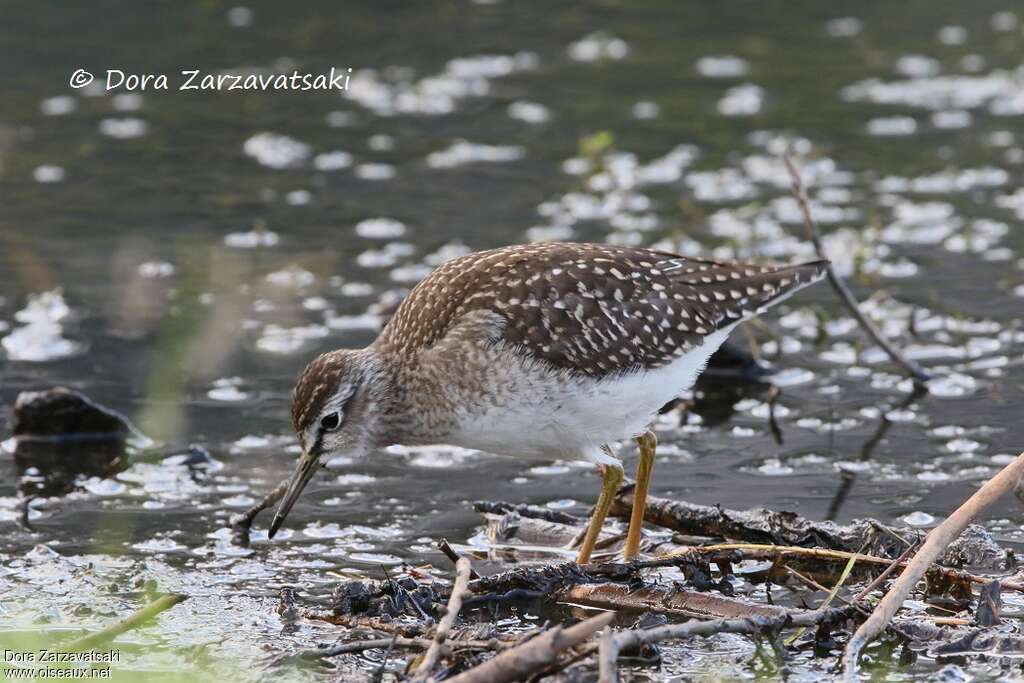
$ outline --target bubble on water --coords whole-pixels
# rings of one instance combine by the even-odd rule
[[[921,55],[905,55],[897,59],[895,66],[896,71],[902,75],[918,77],[927,77],[937,75],[941,70],[941,65],[939,61],[933,58]]]
[[[469,247],[460,241],[457,240],[443,245],[435,251],[424,257],[424,263],[435,267],[453,259],[467,254],[472,251]]]
[[[948,373],[927,381],[928,390],[931,396],[947,398],[956,398],[972,394],[978,389],[978,383],[974,378],[960,373]],[[912,383],[908,380],[900,384],[901,389],[908,392],[913,389]]]
[[[1019,24],[1019,19],[1015,13],[1008,11],[1001,11],[993,14],[990,18],[990,24],[993,30],[1001,32],[1010,32],[1016,30]]]
[[[963,110],[946,110],[937,112],[932,115],[932,125],[940,129],[956,129],[967,128],[971,126],[973,122],[973,118],[970,112]]]
[[[770,380],[773,385],[780,387],[794,386],[808,383],[813,381],[815,377],[814,373],[810,369],[795,367],[787,367],[770,376]]]
[[[285,196],[286,203],[293,206],[304,206],[309,204],[312,199],[312,193],[307,190],[297,190],[289,191]]]
[[[94,495],[107,497],[120,495],[126,492],[127,488],[124,484],[112,479],[105,479],[93,476],[80,482],[81,487]]]
[[[380,249],[368,250],[357,255],[356,261],[359,266],[366,268],[379,268],[392,267],[397,263],[398,259],[408,257],[415,253],[415,247],[411,244],[403,242],[392,242]]]
[[[736,425],[730,430],[730,435],[737,438],[749,438],[757,435],[757,431],[753,428]]]
[[[220,504],[229,507],[248,508],[255,504],[256,500],[252,496],[244,495],[236,495],[220,499]]]
[[[536,68],[540,60],[535,53],[521,52],[514,55],[479,55],[454,59],[448,62],[442,72],[414,80],[412,70],[399,67],[389,67],[381,71],[373,69],[360,69],[351,74],[348,89],[341,94],[381,116],[393,116],[397,114],[440,115],[453,112],[460,100],[487,95],[490,91],[490,81],[513,73]]]
[[[778,459],[772,458],[766,460],[756,468],[758,473],[769,476],[784,476],[793,474],[794,470],[791,466],[784,464]]]
[[[863,28],[863,22],[859,19],[855,17],[842,17],[826,21],[826,31],[830,36],[837,37],[851,37],[859,34]]]
[[[273,232],[265,230],[254,230],[247,232],[239,232],[226,234],[223,241],[225,246],[235,248],[248,248],[269,247],[276,246],[280,240],[279,235]]]
[[[291,265],[278,271],[267,274],[265,278],[267,282],[275,286],[291,288],[303,288],[308,287],[314,284],[316,279],[314,274],[300,267]]]
[[[386,180],[394,178],[397,172],[393,165],[384,163],[364,163],[357,166],[354,171],[356,177],[366,180]]]
[[[49,165],[40,165],[33,170],[33,178],[36,182],[43,183],[55,183],[60,182],[65,179],[66,174],[64,169],[60,166],[47,164]]]
[[[763,88],[757,85],[748,83],[729,88],[717,104],[717,111],[724,116],[751,116],[760,112],[764,104],[765,92]]]
[[[313,165],[316,170],[328,172],[344,169],[350,167],[354,160],[352,155],[343,151],[332,151],[316,155],[313,160]]]
[[[706,56],[699,59],[696,63],[695,68],[700,75],[712,78],[733,78],[745,76],[749,71],[749,63],[744,59],[730,55],[721,55],[719,56]]]
[[[254,13],[252,9],[246,6],[235,6],[228,10],[226,14],[226,20],[229,25],[235,28],[242,28],[250,26],[254,20]]]
[[[16,328],[3,338],[0,342],[7,354],[8,359],[14,361],[43,362],[70,357],[84,352],[85,348],[83,344],[64,338],[62,322],[69,317],[71,312],[59,290],[29,295],[25,308],[15,313],[15,319],[26,324]]]
[[[347,554],[348,559],[356,563],[361,563],[376,566],[396,566],[402,564],[403,560],[393,555],[381,553],[356,552]]]
[[[378,330],[382,329],[384,321],[381,316],[368,313],[353,315],[336,315],[329,311],[325,316],[325,323],[330,329],[347,331],[354,330]]]
[[[309,341],[324,338],[330,333],[326,326],[314,324],[286,327],[275,324],[270,324],[265,327],[261,336],[256,343],[257,349],[274,354],[287,354],[294,353],[306,347]]]
[[[507,109],[507,113],[510,118],[523,121],[530,124],[541,124],[547,122],[550,118],[550,110],[540,103],[525,101],[517,101],[510,104]]]
[[[916,132],[917,126],[916,120],[910,117],[904,116],[893,116],[889,117],[881,117],[869,120],[866,126],[866,130],[870,135],[881,136],[900,136],[911,135]]]
[[[937,34],[938,41],[944,45],[950,46],[963,45],[967,40],[968,34],[967,29],[962,26],[956,25],[948,25],[940,28]]]
[[[759,193],[754,185],[747,177],[735,168],[724,168],[716,171],[697,171],[686,174],[685,183],[693,192],[694,196],[698,201],[711,202],[730,202],[755,198]]]
[[[354,113],[349,111],[344,111],[337,110],[326,113],[325,120],[328,126],[334,128],[348,127],[354,124],[356,120]]]
[[[343,296],[356,298],[369,296],[374,293],[374,288],[372,284],[361,282],[346,282],[339,287],[339,291]]]
[[[212,388],[207,392],[207,396],[214,400],[228,402],[232,402],[243,401],[249,398],[249,394],[239,388],[245,381],[238,377],[216,379],[212,384]]]
[[[575,233],[574,229],[568,225],[538,225],[528,228],[525,232],[526,240],[533,243],[553,241],[563,241],[570,240],[574,237]]]
[[[392,239],[405,235],[407,229],[405,224],[395,219],[381,217],[377,218],[367,219],[359,222],[355,227],[356,234],[364,238],[377,239]]]
[[[983,444],[975,440],[964,438],[956,438],[946,443],[946,449],[955,453],[973,453],[983,448]]]
[[[66,95],[52,97],[45,99],[40,102],[40,110],[43,115],[48,116],[56,116],[69,114],[75,110],[77,105],[77,101],[73,96]]]
[[[389,151],[394,149],[395,145],[395,141],[392,136],[385,134],[378,133],[370,136],[367,141],[367,146],[374,151]]]
[[[172,553],[182,552],[187,550],[186,546],[179,543],[170,538],[155,538],[134,544],[130,547],[140,552],[149,554]]]
[[[468,164],[481,162],[494,163],[508,162],[522,159],[525,155],[525,148],[520,146],[504,145],[490,145],[474,143],[460,139],[451,144],[448,148],[429,154],[426,160],[427,165],[433,168],[452,168]]]
[[[141,277],[149,279],[160,279],[169,277],[173,275],[175,271],[174,266],[168,262],[156,261],[149,261],[139,265],[137,271]]]
[[[632,113],[635,118],[642,120],[648,120],[657,118],[660,113],[660,106],[656,103],[652,101],[637,101],[632,108]]]
[[[243,150],[245,154],[253,158],[261,165],[276,169],[292,168],[301,165],[309,156],[312,148],[307,144],[288,136],[269,132],[261,132],[250,137],[243,143]]]
[[[936,518],[930,514],[922,511],[917,511],[906,514],[902,518],[903,521],[910,526],[921,527],[932,525],[936,522]]]
[[[113,109],[120,111],[137,111],[143,107],[144,99],[142,95],[138,93],[119,93],[114,96],[111,101]]]
[[[570,469],[567,465],[561,464],[552,464],[548,465],[540,465],[529,468],[528,473],[539,476],[555,476],[568,473]]]
[[[432,268],[424,264],[414,264],[392,269],[389,274],[390,279],[395,282],[413,284],[418,282],[426,277],[432,272]]]
[[[571,59],[582,62],[592,62],[605,59],[612,60],[620,60],[626,57],[629,51],[628,44],[623,40],[610,35],[604,32],[595,32],[569,45],[567,52]]]
[[[340,485],[351,486],[361,486],[373,483],[377,481],[377,478],[371,475],[355,473],[348,473],[350,474],[339,475],[336,479],[336,483]]]
[[[98,127],[100,133],[107,136],[118,139],[129,139],[143,136],[147,131],[148,127],[145,121],[141,119],[132,117],[127,117],[123,118],[106,118],[101,120]]]

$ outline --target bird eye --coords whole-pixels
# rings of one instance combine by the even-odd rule
[[[319,423],[324,431],[332,431],[338,428],[341,422],[340,416],[338,412],[334,412],[324,416]]]

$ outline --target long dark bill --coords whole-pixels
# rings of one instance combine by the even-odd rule
[[[280,503],[268,532],[268,538],[273,538],[297,500],[304,488],[319,468],[319,459],[317,455],[303,454],[300,459],[296,469],[289,481],[287,489]]]

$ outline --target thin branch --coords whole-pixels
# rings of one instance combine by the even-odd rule
[[[436,543],[437,548],[454,564],[457,564],[461,557],[452,547],[446,538],[443,538]],[[474,570],[470,569],[470,580],[476,580],[480,578],[479,574]]]
[[[695,636],[707,636],[723,633],[755,634],[792,627],[805,627],[846,618],[850,611],[848,608],[830,608],[807,611],[797,614],[788,614],[777,617],[761,617],[704,621],[693,620],[679,624],[673,624],[645,630],[627,630],[616,635],[606,632],[601,639],[599,649],[599,683],[618,683],[617,658],[623,649],[634,649],[646,644]]]
[[[114,639],[123,633],[138,628],[162,612],[184,601],[189,596],[181,594],[169,594],[160,597],[123,620],[116,623],[96,633],[84,636],[58,648],[63,652],[68,652],[94,649]]]
[[[920,549],[874,610],[869,619],[862,624],[848,642],[843,657],[846,681],[858,681],[857,664],[862,649],[885,628],[916,584],[950,543],[957,538],[972,521],[1005,493],[1015,487],[1024,475],[1024,451],[1020,455],[987,482],[945,520],[929,533]]]
[[[557,661],[560,653],[584,642],[598,631],[608,626],[616,615],[612,612],[604,612],[565,629],[560,626],[556,626],[517,646],[508,650],[481,664],[450,679],[446,679],[446,683],[508,683],[522,680],[531,674],[548,668]]]
[[[456,577],[447,606],[446,611],[438,623],[433,642],[424,655],[416,671],[413,682],[422,682],[427,680],[440,658],[442,647],[452,629],[462,607],[463,597],[468,594],[467,588],[471,570],[470,561],[466,558],[460,558],[456,565]]]
[[[860,325],[872,340],[917,383],[923,383],[932,377],[916,363],[904,357],[902,353],[886,340],[875,326],[860,310],[857,301],[849,289],[836,273],[834,268],[830,262],[826,269],[829,282]],[[806,227],[807,233],[820,259],[828,261],[828,256],[824,248],[817,225],[811,213],[808,198],[798,171],[790,155],[786,154],[783,158],[792,182],[792,192],[799,206]]]

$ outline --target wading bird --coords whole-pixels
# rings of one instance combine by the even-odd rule
[[[272,538],[323,459],[340,455],[358,456],[388,445],[446,444],[521,457],[583,460],[599,465],[604,483],[579,551],[578,562],[587,563],[623,475],[622,463],[613,455],[609,444],[634,437],[640,449],[633,508],[624,553],[627,561],[638,553],[646,497],[657,441],[648,429],[658,410],[693,385],[710,357],[736,325],[824,276],[826,261],[781,267],[708,260],[659,251],[594,244],[547,243],[507,247],[470,254],[443,264],[413,289],[376,340],[364,349],[331,351],[314,359],[299,377],[293,394],[292,419],[303,452],[268,532]]]

